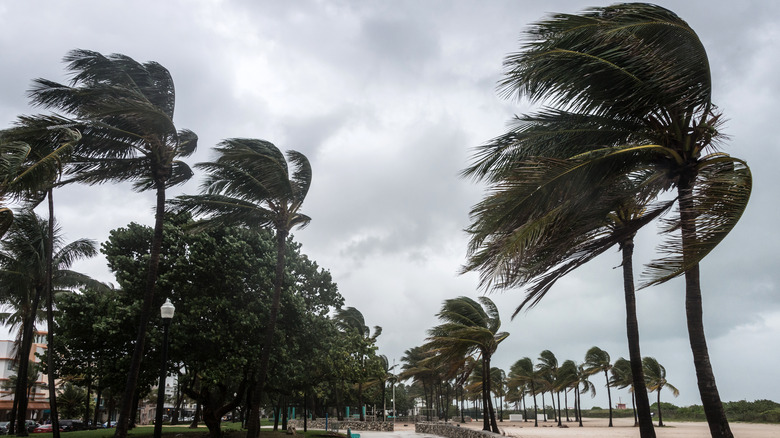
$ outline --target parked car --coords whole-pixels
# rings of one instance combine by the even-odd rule
[[[33,432],[33,430],[39,426],[39,424],[33,420],[26,420],[26,427],[28,431],[29,432]]]
[[[108,421],[103,423],[103,428],[111,428],[116,427],[116,420],[110,420]]]
[[[86,430],[87,428],[81,420],[64,419],[59,421],[59,425],[61,429],[66,432],[71,431]]]
[[[43,424],[45,425],[40,425],[32,430],[32,433],[52,433],[53,429],[52,424]],[[63,431],[62,427],[60,427],[60,431],[62,432]]]
[[[0,435],[6,435],[8,434],[8,430],[9,422],[5,421],[6,422],[0,422]]]

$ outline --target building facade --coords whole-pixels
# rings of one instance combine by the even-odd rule
[[[15,357],[14,341],[8,340],[0,340],[0,419],[7,421],[13,407],[14,395],[13,381],[17,373],[17,364]],[[47,378],[43,373],[37,372],[34,384],[28,395],[28,409],[26,418],[41,421],[47,418],[49,411],[49,392],[47,388]],[[39,356],[43,355],[47,349],[46,338],[47,332],[36,330],[29,358],[31,366],[40,362]],[[40,367],[33,368],[37,371]]]

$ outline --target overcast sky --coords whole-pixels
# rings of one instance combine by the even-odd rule
[[[270,140],[282,150],[297,149],[311,159],[314,182],[302,210],[313,219],[309,228],[293,232],[307,254],[331,272],[348,306],[358,307],[370,326],[383,326],[378,352],[399,363],[406,349],[422,344],[444,299],[465,295],[477,298],[476,275],[457,275],[464,261],[469,208],[482,197],[482,188],[457,176],[467,164],[472,148],[503,132],[511,115],[530,111],[527,103],[502,100],[495,92],[505,55],[518,49],[523,30],[550,12],[577,12],[589,6],[610,4],[592,0],[521,1],[246,1],[135,1],[1,2],[0,14],[0,128],[9,126],[18,115],[34,113],[25,95],[35,77],[66,81],[62,56],[74,48],[125,54],[139,61],[156,61],[170,69],[177,88],[176,125],[197,132],[200,147],[188,164],[213,159],[211,148],[223,138],[248,137]],[[735,230],[702,264],[705,323],[712,364],[723,400],[779,399],[780,325],[777,207],[777,136],[768,132],[778,124],[780,1],[659,1],[685,19],[702,38],[711,60],[715,102],[727,116],[725,152],[746,160],[753,170],[754,190],[748,209]],[[587,350],[595,345],[607,350],[613,358],[628,357],[620,259],[616,248],[561,281],[537,308],[509,319],[523,294],[519,289],[490,295],[501,308],[504,329],[510,333],[492,362],[507,371],[516,360],[549,349],[562,360],[582,361]],[[686,331],[682,280],[637,293],[642,353],[666,366],[669,382],[681,389],[678,400],[665,391],[661,398],[679,405],[700,404]],[[132,221],[152,225],[154,193],[135,194],[125,185],[62,189],[56,195],[57,215],[68,240],[85,237],[104,242],[109,231]],[[650,227],[637,237],[636,275],[658,245],[657,228]],[[115,282],[102,256],[75,267],[102,280]],[[607,407],[603,376],[594,376],[599,395],[582,403]],[[202,173],[189,183],[168,194],[196,193]],[[630,396],[623,391],[612,399],[630,403]]]

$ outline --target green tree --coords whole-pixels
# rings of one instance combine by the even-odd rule
[[[86,391],[70,382],[66,382],[59,391],[58,398],[59,407],[61,410],[61,414],[66,418],[77,418],[82,411],[83,405],[87,396]]]
[[[510,335],[506,332],[499,332],[501,324],[499,312],[493,301],[484,296],[479,298],[479,302],[465,296],[446,300],[437,316],[442,323],[428,331],[428,345],[437,352],[446,358],[451,358],[456,361],[460,361],[467,355],[478,354],[480,358],[482,367],[482,396],[484,413],[483,430],[491,430],[495,433],[499,433],[492,407],[490,377],[490,360],[501,342]]]
[[[558,426],[561,426],[560,407],[560,391],[562,388],[561,381],[559,378],[559,372],[558,361],[554,354],[549,350],[545,350],[540,353],[539,362],[536,367],[540,373],[546,377],[548,386],[547,387],[550,391],[552,400],[553,395],[557,394],[558,411],[556,416],[558,422]],[[553,398],[553,409],[555,405],[555,401]]]
[[[613,427],[612,415],[613,415],[609,377],[609,372],[612,368],[609,354],[605,351],[595,346],[589,349],[586,353],[584,363],[584,372],[592,375],[602,371],[605,377],[608,394],[609,412],[609,427]]]
[[[140,63],[120,53],[106,56],[96,52],[84,50],[73,50],[64,58],[73,77],[70,86],[38,78],[30,94],[34,104],[67,112],[82,129],[82,137],[75,149],[70,170],[71,180],[89,184],[97,184],[116,181],[134,181],[134,189],[138,191],[155,190],[156,198],[154,236],[152,240],[145,294],[131,364],[121,405],[120,417],[115,434],[119,438],[125,438],[131,418],[130,413],[144,351],[146,329],[153,310],[166,198],[166,188],[187,181],[192,175],[191,169],[179,159],[195,152],[198,137],[190,130],[177,130],[173,122],[175,103],[175,91],[172,77],[167,69],[155,62]]]
[[[276,233],[276,250],[277,258],[271,309],[255,387],[248,425],[247,438],[258,438],[260,421],[259,402],[265,383],[279,307],[285,264],[284,250],[289,232],[296,227],[305,227],[311,219],[299,211],[311,185],[311,167],[307,158],[298,151],[287,151],[287,160],[278,148],[270,142],[260,140],[235,138],[222,141],[216,149],[218,156],[215,162],[198,163],[197,167],[206,170],[208,174],[202,186],[203,194],[177,197],[175,204],[196,213],[207,215],[204,226],[214,226],[243,224],[253,228],[272,227]],[[293,168],[288,168],[288,159]]]
[[[357,380],[358,388],[358,401],[360,421],[365,421],[363,406],[363,387],[364,381],[368,376],[366,369],[366,357],[375,350],[376,339],[382,334],[382,329],[379,325],[374,327],[374,335],[371,334],[371,330],[365,323],[364,317],[360,311],[353,307],[349,307],[341,309],[337,309],[334,318],[338,327],[348,336],[356,336],[356,350],[358,366],[357,373],[352,377]]]
[[[22,317],[23,322],[22,326],[21,347],[18,352],[19,364],[19,374],[26,375],[29,365],[29,359],[34,333],[34,327],[41,305],[41,299],[44,295],[48,286],[50,271],[55,285],[61,288],[73,288],[85,285],[95,285],[99,284],[87,276],[70,270],[70,266],[79,259],[91,257],[97,254],[96,244],[92,240],[82,239],[64,245],[58,227],[50,228],[48,221],[43,220],[32,212],[26,211],[16,217],[3,242],[0,254],[0,299],[9,304],[16,303],[22,305],[21,309],[25,311]],[[27,435],[26,427],[19,427],[25,423],[27,405],[26,388],[22,385],[18,385],[16,396],[18,404],[16,433],[22,436]],[[53,258],[50,254],[49,248],[54,248]],[[49,235],[55,236],[52,242]]]
[[[657,393],[657,401],[659,417],[658,416],[659,428],[663,426],[661,407],[660,394],[662,389],[667,388],[672,391],[672,393],[676,398],[679,394],[679,390],[668,382],[666,379],[666,370],[655,358],[651,357],[643,357],[644,375],[646,380],[648,391]]]
[[[533,25],[523,51],[506,57],[505,76],[500,85],[506,96],[523,96],[552,106],[522,122],[531,121],[548,129],[535,132],[537,150],[525,149],[511,137],[496,147],[511,150],[495,159],[502,160],[537,156],[564,159],[564,175],[574,168],[584,170],[585,188],[606,187],[601,181],[617,181],[626,177],[640,183],[637,187],[646,190],[640,197],[630,191],[608,191],[603,195],[588,191],[578,195],[596,194],[586,201],[595,206],[631,198],[650,199],[668,190],[675,191],[678,210],[663,230],[666,240],[662,246],[664,257],[647,265],[648,285],[658,284],[681,275],[685,277],[688,330],[700,394],[713,437],[732,437],[710,365],[702,321],[702,297],[698,264],[733,228],[746,208],[752,185],[752,178],[747,163],[715,150],[724,136],[718,130],[723,116],[712,102],[711,74],[706,52],[699,38],[686,22],[669,10],[650,4],[629,3],[589,9],[580,14],[557,14]],[[637,390],[639,372],[632,353],[632,369]],[[540,168],[548,170],[554,166],[548,162]]]

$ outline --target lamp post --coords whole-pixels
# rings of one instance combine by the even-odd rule
[[[169,326],[174,314],[175,308],[170,299],[166,299],[166,301],[160,308],[163,327],[163,338],[161,359],[160,376],[158,388],[157,405],[154,432],[154,438],[160,438],[162,431],[163,414],[165,390],[165,382],[167,375],[166,364],[167,360],[168,334]]]
[[[395,385],[397,381],[398,377],[397,375],[392,375],[391,379],[392,389],[392,395],[393,417],[393,430],[395,430],[395,421],[396,423],[397,414],[395,402]]]

